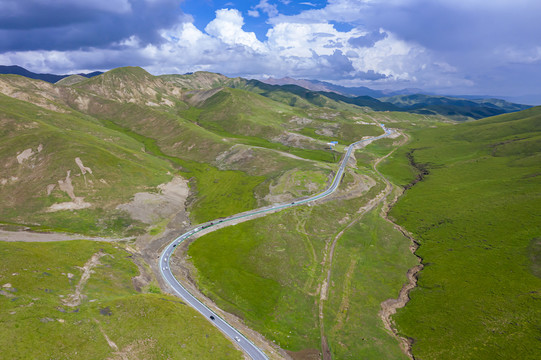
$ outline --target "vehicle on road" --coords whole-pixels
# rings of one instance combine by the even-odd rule
[[[215,318],[212,314],[210,317],[211,320],[215,320]]]
[[[238,342],[240,342],[241,339],[237,336],[235,336],[235,340]]]

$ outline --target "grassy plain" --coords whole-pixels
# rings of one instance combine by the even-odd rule
[[[174,297],[162,294],[138,293],[134,290],[131,279],[138,274],[137,267],[129,260],[130,254],[113,244],[85,241],[45,243],[0,243],[1,262],[0,267],[0,337],[1,357],[8,359],[71,359],[138,358],[153,359],[176,358],[221,359],[241,359],[242,355],[223,335],[192,309]],[[88,262],[92,255],[100,251],[106,254],[100,258],[87,283],[82,288],[83,299],[80,305],[75,307],[66,306],[63,302],[75,289],[81,278],[82,271],[78,268]],[[109,339],[118,349],[108,343]]]
[[[520,112],[453,126],[411,132],[412,140],[406,150],[390,161],[403,165],[398,174],[391,171],[392,164],[380,168],[403,184],[412,179],[408,171],[404,171],[405,156],[408,152],[416,164],[428,172],[424,179],[407,191],[390,213],[398,223],[410,231],[420,244],[417,254],[422,258],[425,265],[419,276],[418,287],[412,291],[410,303],[395,316],[399,331],[405,336],[414,338],[413,354],[420,359],[532,359],[541,357],[541,318],[540,295],[541,281],[535,269],[539,267],[539,257],[535,255],[541,236],[539,216],[541,188],[541,108],[535,108]]]

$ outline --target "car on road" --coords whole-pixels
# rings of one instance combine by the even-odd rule
[[[241,339],[237,336],[235,336],[235,340],[238,342],[240,342]]]
[[[212,314],[210,317],[211,320],[215,320],[215,318]]]

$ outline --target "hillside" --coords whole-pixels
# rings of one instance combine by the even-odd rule
[[[114,306],[160,308],[159,302],[149,296],[138,300],[138,294],[156,290],[159,276],[155,261],[162,246],[174,236],[191,225],[266,205],[320,192],[328,183],[346,145],[361,138],[381,134],[379,121],[407,128],[414,122],[420,127],[435,126],[442,118],[398,113],[380,113],[309,92],[301,88],[266,88],[257,82],[226,78],[218,74],[204,73],[176,76],[153,76],[140,68],[118,68],[90,79],[75,77],[53,84],[16,75],[0,75],[0,165],[5,170],[0,177],[0,199],[5,205],[0,211],[0,224],[3,230],[33,230],[125,238],[140,273],[123,300],[111,300]],[[305,231],[298,221],[286,221],[288,213],[256,223],[269,233],[282,221],[291,233],[286,237],[292,252],[277,252],[278,258],[266,263],[252,279],[269,276],[275,263],[285,271],[295,256],[298,265],[291,268],[292,277],[306,266],[310,268],[303,292],[295,292],[297,282],[285,276],[282,291],[294,291],[295,297],[275,304],[285,310],[309,314],[314,310],[314,287],[318,286],[321,268],[314,263],[324,256],[324,239],[339,228],[322,226],[322,214],[329,213],[328,221],[354,216],[356,209],[371,198],[367,192],[375,180],[351,170],[345,177],[355,196],[342,189],[341,202],[322,207],[313,218],[302,216],[302,222],[309,221],[312,234],[318,238],[303,244],[317,252],[306,257],[294,242]],[[305,329],[319,322],[301,320],[303,328],[286,342],[289,325],[278,318],[279,335],[271,333],[255,315],[244,320],[269,338],[268,342],[279,340],[284,349],[293,353],[304,348],[311,353],[318,352],[321,345],[319,332]],[[407,257],[407,244],[401,244],[402,271],[385,270],[394,283],[375,297],[382,301],[399,288],[404,280],[403,273],[414,257]],[[377,311],[371,311],[372,330],[391,350],[376,350],[400,354],[396,340],[383,331],[377,319]],[[81,314],[91,321],[94,308],[88,299],[82,301]],[[337,251],[340,262],[347,261],[351,248]],[[194,249],[193,259],[197,265],[208,261]],[[18,271],[11,265],[2,269],[2,277]],[[50,268],[57,266],[53,256],[43,260]],[[72,242],[70,252],[85,248],[81,243]],[[87,331],[101,339],[102,331],[95,327]],[[328,141],[339,141],[335,150],[328,149]],[[6,252],[18,251],[15,245],[5,244]],[[125,323],[140,331],[144,323]],[[333,334],[329,341],[334,345],[341,338]],[[97,346],[95,351],[108,353],[108,347]],[[396,245],[403,240],[398,233],[393,234]],[[104,293],[94,295],[103,305]],[[31,327],[30,322],[21,322],[23,330]],[[329,308],[329,315],[339,306],[333,303]],[[43,244],[44,252],[56,246]],[[69,283],[62,292],[67,292],[75,284]],[[348,332],[353,337],[356,328],[352,326]],[[59,264],[67,263],[67,259],[59,258]],[[242,237],[235,237],[232,242],[242,241]],[[34,296],[27,288],[23,293]],[[233,306],[226,309],[239,313]],[[49,314],[41,317],[56,319]],[[147,302],[143,306],[132,302]],[[109,328],[101,329],[110,335]],[[9,300],[3,292],[2,300]]]
[[[65,324],[74,335],[84,331],[100,342],[83,350],[87,357],[120,356],[103,336],[145,358],[144,346],[163,349],[159,357],[205,358],[207,339],[177,348],[162,344],[174,337],[207,334],[226,358],[239,355],[213,327],[172,298],[157,295],[161,279],[157,259],[164,245],[192,226],[267,205],[294,201],[322,191],[330,183],[347,144],[382,134],[381,123],[394,130],[393,136],[360,146],[351,159],[336,194],[313,205],[304,205],[221,229],[178,247],[170,269],[204,300],[226,311],[220,314],[244,330],[255,341],[278,353],[277,358],[320,358],[322,353],[337,359],[378,358],[405,359],[404,342],[381,317],[384,304],[393,303],[419,261],[410,251],[411,241],[382,215],[400,194],[400,187],[408,189],[388,215],[409,231],[421,245],[417,252],[425,266],[419,277],[419,287],[411,293],[412,302],[393,318],[401,336],[414,339],[413,354],[420,358],[454,358],[477,351],[478,357],[492,357],[499,342],[534,348],[535,319],[540,317],[534,305],[538,280],[538,227],[534,216],[538,202],[540,107],[458,125],[448,116],[401,111],[416,106],[457,107],[461,112],[481,116],[483,109],[514,111],[521,107],[497,100],[467,100],[403,97],[394,104],[363,96],[351,97],[289,85],[281,86],[205,72],[191,74],[154,76],[139,67],[121,67],[88,79],[73,75],[54,84],[17,75],[0,75],[0,199],[0,230],[37,230],[45,240],[59,232],[116,239],[115,243],[81,242],[39,244],[0,243],[7,259],[0,272],[5,281],[0,300],[13,313],[0,312],[11,332],[19,324],[18,335],[21,345],[12,351],[26,351],[34,333],[41,342],[48,330],[57,344]],[[90,281],[77,313],[51,314],[75,288],[86,262],[100,250],[108,254],[96,267],[96,282]],[[152,314],[168,333],[128,315],[130,310]],[[190,326],[179,332],[173,331],[165,313],[173,311],[178,322],[196,316]],[[17,254],[32,258],[37,251],[44,256],[25,268],[16,262]],[[70,335],[66,352],[78,347],[75,337]],[[48,293],[37,286],[39,281],[47,282]],[[19,295],[25,310],[11,299]],[[41,358],[38,348],[30,357]]]
[[[439,96],[422,94],[420,89],[405,89],[394,92],[377,91],[364,87],[345,87],[313,80],[298,80],[286,78],[284,79],[268,79],[263,81],[266,85],[258,86],[270,93],[269,89],[275,92],[285,89],[296,94],[305,99],[317,98],[318,94],[339,102],[346,103],[369,108],[376,111],[405,111],[419,114],[436,115],[441,115],[457,121],[463,121],[482,118],[526,109],[531,106],[512,103],[501,99],[483,98],[475,99],[468,96],[468,99],[450,96]]]
[[[135,290],[131,280],[140,272],[131,260],[134,255],[114,244],[86,241],[69,241],[46,243],[10,243],[0,242],[2,286],[0,293],[0,309],[2,358],[17,359],[25,358],[40,359],[60,358],[129,359],[197,358],[202,359],[242,359],[242,353],[194,310],[172,296],[160,293],[156,283],[139,293]]]
[[[438,114],[443,115],[458,121],[462,121],[472,119],[480,119],[486,117],[524,110],[531,107],[530,106],[512,103],[498,99],[464,99],[453,97],[422,95],[417,94],[413,95],[400,95],[380,98],[380,100],[393,104],[406,111],[422,114]]]
[[[540,300],[539,245],[541,234],[539,223],[541,156],[541,108],[537,107],[519,112],[443,128],[412,131],[412,142],[380,168],[408,189],[389,214],[410,232],[420,245],[416,253],[423,259],[424,268],[419,274],[418,287],[410,293],[411,302],[394,317],[399,330],[403,335],[413,339],[413,353],[415,357],[427,359],[446,359],[469,358],[511,358],[534,359],[541,354],[539,339]],[[419,174],[416,179],[407,167],[408,162]]]
[[[144,191],[171,180],[173,168],[165,161],[151,156],[142,151],[139,143],[128,137],[103,127],[98,121],[89,119],[80,115],[55,112],[0,94],[2,129],[0,147],[0,158],[2,169],[0,195],[4,206],[0,210],[0,223],[24,224],[39,229],[48,229],[96,234],[122,235],[137,234],[144,231],[143,224],[132,222],[114,207],[130,200],[134,193]],[[131,228],[124,227],[131,222]]]
[[[422,93],[422,89],[404,89],[396,91],[384,90],[383,91],[371,89],[363,86],[355,87],[350,87],[342,86],[323,81],[302,79],[295,79],[287,77],[286,78],[276,79],[273,78],[263,79],[261,81],[271,85],[297,85],[313,91],[332,92],[351,97],[364,96],[369,96],[373,98],[378,98],[398,95]]]

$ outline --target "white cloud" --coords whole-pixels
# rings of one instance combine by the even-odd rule
[[[256,10],[248,10],[247,12],[249,16],[257,18],[260,16],[259,12]]]
[[[347,31],[340,31],[325,20],[316,20],[313,15],[285,18],[278,15],[271,19],[272,26],[267,33],[266,41],[260,41],[253,32],[243,30],[244,20],[240,12],[234,9],[217,10],[215,19],[208,23],[203,32],[193,24],[193,19],[185,16],[184,21],[160,32],[164,43],[143,45],[137,37],[131,36],[119,42],[116,47],[109,49],[93,49],[61,52],[49,51],[17,52],[0,55],[0,62],[18,64],[35,71],[63,73],[68,69],[77,72],[83,69],[103,68],[127,65],[141,65],[154,74],[169,73],[183,73],[191,71],[204,70],[219,72],[232,76],[256,77],[265,74],[276,77],[287,76],[335,81],[350,85],[366,85],[399,83],[408,86],[427,86],[443,77],[446,83],[460,82],[456,78],[456,69],[441,59],[436,59],[431,52],[417,44],[405,41],[385,29],[367,30],[359,26]],[[373,39],[361,47],[348,40],[363,38]],[[329,1],[335,8],[335,17],[339,17],[337,9],[349,1]],[[373,36],[374,32],[385,36]],[[268,4],[265,0],[257,5]],[[286,20],[279,23],[278,18]],[[309,16],[312,20],[306,21]]]
[[[252,8],[252,9],[257,10],[259,10],[266,14],[270,17],[274,17],[274,16],[278,15],[278,13],[277,6],[274,4],[270,4],[269,5],[268,0],[261,0],[257,5]]]
[[[537,46],[532,48],[521,48],[517,46],[508,46],[495,49],[494,53],[501,61],[506,62],[511,62],[519,64],[530,64],[538,62],[541,62],[541,46]]]
[[[222,9],[216,11],[216,18],[209,23],[205,28],[205,31],[210,35],[229,45],[243,45],[256,51],[264,51],[265,47],[257,38],[254,32],[245,32],[242,28],[244,24],[244,20],[240,12],[234,9]]]

